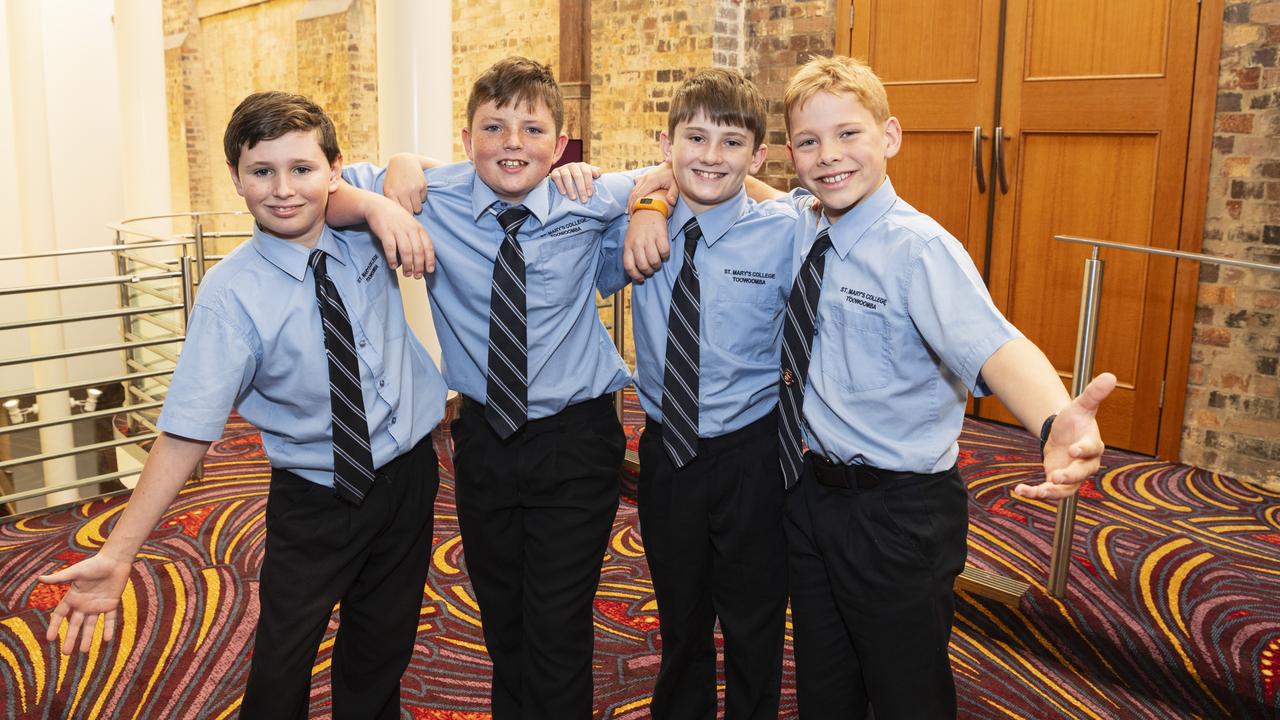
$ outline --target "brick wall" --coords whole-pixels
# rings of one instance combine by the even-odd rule
[[[592,55],[592,161],[606,168],[633,169],[660,159],[656,135],[665,128],[669,99],[689,72],[708,65],[738,68],[759,85],[770,105],[769,130],[770,157],[758,176],[780,188],[787,188],[791,172],[785,149],[785,134],[781,109],[782,90],[795,69],[812,55],[830,55],[834,48],[834,0],[797,0],[790,2],[759,0],[716,0],[712,3],[691,3],[669,0],[644,3],[630,0],[592,5],[592,38],[609,38],[607,46],[595,45]]]
[[[1280,273],[1202,264],[1183,433],[1182,461],[1231,475],[1280,487],[1280,322]],[[1280,69],[1277,65],[1277,50],[1280,46],[1280,1],[1229,3],[1225,9],[1217,104],[1203,246],[1205,254],[1280,265]]]
[[[657,139],[665,128],[670,99],[689,71],[711,64],[714,44],[726,41],[715,33],[717,9],[725,0],[708,3],[690,3],[679,0],[655,0],[651,2],[620,0],[615,3],[593,3],[591,21],[592,39],[609,38],[607,43],[596,42],[591,53],[591,146],[593,163],[610,170],[629,169],[650,165],[662,159]]]
[[[835,0],[796,0],[789,2],[756,0],[748,3],[745,12],[746,34],[746,61],[743,71],[756,82],[769,104],[768,135],[769,152],[765,165],[756,176],[776,187],[785,190],[795,185],[791,164],[786,149],[786,139],[782,97],[787,83],[797,68],[813,56],[830,56],[835,52]]]
[[[165,62],[173,207],[176,211],[244,209],[228,178],[221,141],[223,131],[235,106],[250,92],[275,89],[305,94],[323,106],[336,124],[339,144],[347,161],[378,157],[375,17],[373,0],[316,3],[309,0],[226,0],[217,4],[188,0],[164,0]],[[243,221],[212,219],[208,224],[215,230],[243,226]]]
[[[453,51],[452,86],[455,136],[454,145],[454,159],[465,159],[465,154],[460,138],[460,130],[466,126],[466,104],[471,87],[478,76],[493,63],[510,55],[523,55],[539,62],[550,64],[553,70],[557,68],[559,53],[559,0],[530,0],[520,3],[505,2],[501,0],[468,0],[453,2],[452,17]]]

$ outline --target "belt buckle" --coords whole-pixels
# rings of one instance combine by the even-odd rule
[[[845,466],[835,463],[824,457],[811,452],[816,478],[821,485],[828,487],[847,490],[854,489],[854,485],[851,481]]]

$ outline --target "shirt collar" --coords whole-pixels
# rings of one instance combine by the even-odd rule
[[[709,247],[724,236],[745,211],[748,202],[745,187],[731,198],[697,214],[692,209],[681,195],[669,221],[669,237],[674,240],[688,220],[696,215],[705,243]]]
[[[251,240],[253,247],[261,256],[298,281],[304,281],[311,250],[303,245],[276,237],[255,223]],[[332,259],[345,265],[346,259],[332,230],[326,225],[322,230],[315,247],[322,250]]]
[[[843,259],[862,236],[882,217],[886,214],[897,200],[897,195],[887,175],[881,185],[870,195],[860,201],[833,224],[829,222],[824,212],[818,224],[818,232],[829,227],[832,244],[838,255]]]
[[[477,221],[496,203],[500,204],[498,210],[504,209],[513,205],[498,198],[497,194],[474,171],[473,165],[472,190],[472,218]],[[530,190],[522,202],[518,203],[528,209],[541,225],[545,225],[549,212],[549,179],[544,178]]]

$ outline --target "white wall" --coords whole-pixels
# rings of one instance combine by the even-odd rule
[[[166,132],[160,3],[119,0],[120,24],[113,0],[0,0],[0,219],[0,256],[50,253],[112,244],[115,234],[106,227],[129,214],[165,212],[168,207],[167,144],[154,142]],[[0,332],[0,359],[120,342],[119,319],[45,326],[39,329]],[[125,369],[119,351],[0,369],[0,396],[6,397],[39,387],[116,375]],[[113,276],[117,270],[108,252],[36,260],[0,261],[0,287],[37,286]],[[0,322],[53,318],[117,307],[117,285],[0,298]],[[70,415],[67,392],[39,395],[40,419],[50,420]],[[40,449],[48,451],[73,444],[70,424],[40,430]],[[44,463],[45,482],[70,479],[75,473],[73,457]],[[51,495],[50,504],[72,500],[75,492]]]
[[[378,0],[376,7],[379,102],[379,144],[383,163],[396,152],[414,152],[447,161],[451,159],[453,138],[451,107],[451,70],[452,66],[451,3],[447,0]],[[441,349],[431,322],[424,282],[401,279],[401,291],[409,325],[438,364]]]
[[[131,15],[153,15],[152,72],[149,77],[132,77],[122,89],[117,68],[117,45],[112,0],[68,0],[33,2],[7,0],[0,23],[0,75],[5,79],[0,92],[0,217],[5,218],[3,255],[56,251],[110,244],[114,235],[104,227],[126,215],[126,194],[136,207],[167,209],[167,148],[153,139],[164,132],[163,58],[160,49],[160,4],[121,2]],[[91,254],[43,262],[0,262],[0,286],[17,286],[115,275],[115,268],[108,254]],[[99,321],[64,325],[58,332],[4,334],[0,344],[18,354],[119,342],[119,322]],[[62,373],[71,381],[115,374],[123,370],[118,354],[103,354],[40,365],[34,378],[29,368],[0,368],[0,392],[21,391]],[[113,286],[45,294],[26,303],[7,301],[0,306],[5,318],[40,318],[58,314],[74,314],[115,306],[117,291]],[[130,42],[123,57],[138,58],[149,48],[146,42]],[[138,111],[149,92],[154,122]],[[129,113],[122,108],[122,90],[129,90]],[[148,186],[160,187],[163,193],[147,195]],[[121,118],[129,118],[128,133]]]

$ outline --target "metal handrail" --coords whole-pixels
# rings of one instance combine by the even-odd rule
[[[134,253],[121,251],[116,256],[123,257],[131,262],[148,266],[163,271],[171,271],[172,267],[177,265],[180,259],[176,258],[167,260],[158,261],[136,255]]]
[[[193,211],[182,213],[174,213],[127,218],[114,225],[108,225],[109,228],[131,233],[146,234],[131,228],[120,227],[132,223],[150,220],[184,218],[193,218],[198,219],[203,217],[220,216],[243,216],[251,214],[246,210],[228,210],[226,211]]]
[[[142,315],[183,309],[183,305],[174,303],[169,305],[159,306],[128,308],[116,310],[94,312],[60,317],[0,324],[0,332],[40,326],[63,324],[136,315]]]
[[[149,324],[175,335],[182,334],[184,329],[175,324],[156,317],[156,313],[143,313],[138,315],[138,320]],[[183,305],[177,309],[185,309]]]
[[[0,256],[0,261],[27,260],[69,256],[107,252],[116,252],[120,251],[120,245],[106,245],[45,252],[14,255]],[[129,245],[129,247],[139,249],[147,249],[191,245],[192,240],[175,240],[161,236],[151,236],[159,238],[164,241],[150,242],[139,241],[138,243]]]
[[[1092,376],[1099,315],[1104,262],[1099,256],[1099,247],[1151,255],[1166,256],[1198,262],[1247,268],[1280,273],[1280,265],[1224,258],[1206,254],[1172,250],[1069,235],[1055,235],[1054,240],[1092,246],[1090,258],[1086,257],[1072,379],[1072,396],[1079,396]],[[1058,598],[1064,598],[1078,497],[1073,494],[1059,501],[1047,581],[1047,592]]]
[[[57,393],[71,390],[112,384],[118,382],[127,382],[131,380],[151,378],[166,374],[170,374],[174,371],[170,369],[156,370],[145,369],[141,372],[72,382],[43,388],[31,388],[11,393],[11,395],[32,395]]]
[[[0,359],[0,367],[63,359],[100,353],[123,352],[126,373],[33,388],[9,395],[45,395],[122,382],[125,392],[125,405],[0,428],[0,437],[24,431],[43,432],[48,428],[82,421],[99,421],[119,413],[130,414],[130,424],[153,432],[1,462],[0,470],[149,441],[157,436],[158,430],[148,417],[161,409],[178,354],[164,347],[179,348],[185,339],[185,327],[198,287],[207,267],[225,256],[204,254],[205,239],[248,238],[252,233],[238,230],[205,231],[201,220],[213,217],[248,217],[246,210],[162,214],[129,218],[107,226],[114,233],[114,244],[0,256],[0,261],[26,261],[106,253],[113,255],[116,275],[40,285],[0,288],[0,297],[88,288],[116,286],[120,307],[38,319],[24,319],[0,323],[0,332],[109,320],[119,321],[123,342],[87,347],[65,348],[39,355]],[[128,470],[58,484],[50,477],[42,487],[0,497],[0,503],[10,503],[139,473]],[[190,222],[190,232],[164,234],[138,228],[138,222],[181,218]],[[149,337],[150,327],[160,328],[164,337]],[[147,308],[138,304],[155,297],[159,302]],[[183,315],[177,322],[164,315],[177,311]],[[177,286],[148,282],[178,280]]]
[[[0,470],[23,465],[36,463],[81,454],[132,444],[136,444],[158,437],[158,433],[153,432],[142,435],[132,436],[110,441],[106,441],[89,445],[74,447],[42,454],[22,457],[0,463]]]
[[[34,356],[27,356],[0,360],[1,367],[88,355],[119,350],[125,350],[180,342],[185,339],[185,335],[181,335],[124,343],[115,343],[67,351],[62,351]],[[41,393],[49,392],[45,390],[37,390]]]
[[[144,285],[135,285],[128,284],[119,286],[127,291],[137,292],[151,296],[170,304],[176,304],[178,299],[173,296]]]
[[[50,494],[64,490],[74,489],[125,477],[138,475],[140,471],[136,469],[132,469],[99,475],[68,482],[56,484],[0,496],[0,504],[5,504]]]
[[[23,286],[0,289],[1,296],[84,288],[118,284],[129,285],[146,281],[176,278],[181,276],[180,272],[161,273],[107,277],[90,280],[32,286]]]
[[[27,430],[32,430],[80,421],[112,416],[123,412],[122,408],[115,407],[103,410],[81,413],[60,418],[35,422],[30,422],[0,427],[0,436],[11,433]],[[138,411],[162,406],[162,400],[151,403],[129,406],[128,411]]]
[[[152,402],[156,401],[156,398],[142,389],[134,386],[127,386],[125,391],[141,398],[147,402]]]

